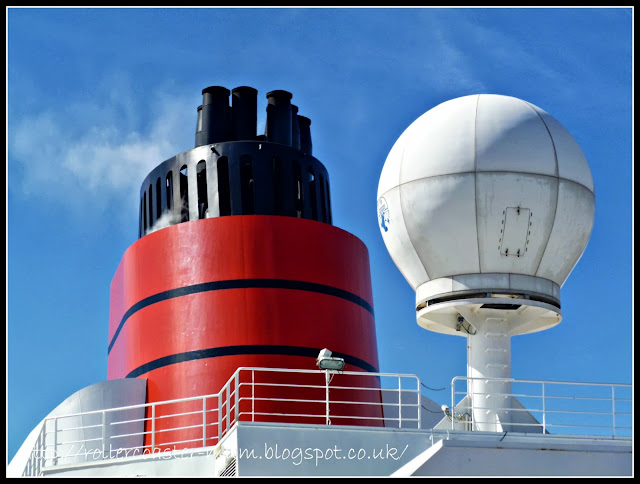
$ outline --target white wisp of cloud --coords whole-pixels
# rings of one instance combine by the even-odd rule
[[[18,182],[23,196],[40,198],[45,203],[58,203],[84,217],[88,209],[93,215],[118,217],[120,212],[128,224],[138,213],[140,185],[148,173],[161,162],[192,147],[196,119],[193,101],[174,95],[157,92],[152,96],[154,103],[151,108],[144,103],[149,98],[133,99],[130,94],[121,94],[119,99],[107,99],[99,103],[80,103],[57,110],[46,110],[35,115],[17,115],[9,127],[9,166],[20,167],[21,178]],[[138,119],[144,110],[151,111],[146,124]]]

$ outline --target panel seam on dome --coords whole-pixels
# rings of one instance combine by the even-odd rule
[[[450,173],[436,175],[423,177],[401,183],[399,186],[431,178],[460,175],[466,175],[479,173],[480,174],[511,174],[530,175],[538,177],[545,177],[552,178],[577,185],[582,187],[589,191],[595,195],[594,190],[584,184],[568,178],[559,177],[555,175],[551,175],[532,172],[528,172],[508,170],[489,170],[485,171],[481,171],[477,172],[469,171]],[[385,194],[391,191],[391,189],[384,192]],[[384,197],[384,194],[380,195]]]
[[[416,249],[408,229],[404,215],[402,200],[402,193],[401,186],[404,185],[400,183],[402,165],[404,157],[404,153],[406,148],[406,142],[402,148],[398,173],[398,195],[400,203],[400,211],[404,227],[407,234],[407,237],[415,254],[422,265],[424,270],[427,277],[427,281],[431,280],[427,267],[425,263]]]
[[[536,114],[541,121],[547,132],[553,148],[557,182],[556,191],[556,201],[552,224],[544,246],[544,249],[534,273],[537,277],[542,262],[547,251],[549,242],[554,229],[556,220],[559,200],[560,184],[559,168],[557,152],[553,138],[547,125],[538,111],[529,103],[525,101],[521,101],[526,105]]]
[[[478,272],[482,274],[481,254],[479,236],[480,238],[480,233],[478,225],[478,194],[477,155],[477,120],[480,95],[477,95],[476,106],[474,118],[474,133],[473,137],[474,155],[474,165],[473,169],[474,177],[474,200],[475,208],[476,230],[476,241],[478,252]]]

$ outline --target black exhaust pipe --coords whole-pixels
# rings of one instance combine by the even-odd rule
[[[233,140],[238,141],[250,140],[251,141],[256,139],[257,114],[257,90],[247,86],[241,86],[232,90],[232,106],[233,128]]]
[[[214,143],[228,141],[231,137],[231,109],[229,106],[229,90],[220,86],[211,86],[202,90],[203,100],[202,107],[199,108],[198,127],[200,130],[196,132],[196,147]]]
[[[265,129],[266,141],[271,142],[292,146],[292,117],[291,102],[292,94],[286,91],[280,90],[270,91],[266,96],[268,100],[267,113],[267,120]]]
[[[297,150],[300,150],[300,133],[298,117],[297,112],[298,114],[298,107],[294,105],[291,105],[292,117],[292,147]]]
[[[300,138],[300,150],[307,155],[312,156],[312,145],[310,127],[311,121],[309,118],[302,116],[297,116],[299,128]]]

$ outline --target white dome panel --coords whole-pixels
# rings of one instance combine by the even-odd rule
[[[412,137],[412,133],[416,128],[416,121],[404,131],[394,144],[387,157],[380,176],[377,197],[379,198],[385,193],[393,188],[398,186],[400,182],[400,168],[404,151],[405,145]],[[418,120],[427,115],[425,113]]]
[[[407,232],[423,265],[430,279],[457,274],[475,273],[479,271],[475,209],[475,177],[473,173],[426,178],[401,185],[400,195]]]
[[[509,289],[509,274],[483,273],[479,273],[477,274],[469,274],[454,276],[453,278],[453,291],[476,291],[480,288],[491,289]]]
[[[456,293],[456,295],[471,298],[477,298],[479,293],[493,293],[498,297],[503,293],[507,295],[512,294],[525,293],[559,300],[559,286],[552,281],[537,277],[519,274],[497,273],[483,273],[481,274],[467,274],[433,279],[419,286],[416,291],[416,304],[435,298],[439,298]]]
[[[475,112],[478,95],[463,97],[442,103],[419,118],[412,125],[412,134],[410,140],[406,142],[400,168],[400,184],[428,177],[456,173],[470,172],[474,170],[475,158]]]
[[[561,179],[559,185],[558,201],[555,221],[547,246],[536,275],[554,281],[561,287],[580,258],[586,246],[592,230],[595,210],[595,195],[583,185]]]
[[[429,279],[410,239],[406,228],[401,208],[400,187],[396,187],[382,195],[378,200],[378,222],[385,244],[389,251],[396,266],[402,268],[401,272],[409,284],[415,289]]]
[[[551,175],[557,175],[557,170],[554,149],[548,130],[538,114],[526,103],[513,97],[493,95],[481,95],[478,104],[476,123],[476,171],[510,171]]]
[[[476,196],[477,202],[477,226],[480,248],[480,268],[482,272],[498,272],[534,275],[544,252],[555,216],[558,179],[554,177],[519,173],[490,172],[477,174]]]
[[[532,106],[539,114],[545,123],[553,139],[558,161],[558,173],[560,177],[582,184],[593,192],[594,190],[593,178],[586,159],[581,149],[575,140],[571,135],[553,116],[541,109],[532,105]]]
[[[546,295],[553,295],[559,299],[558,291],[559,286],[552,281],[538,277],[534,277],[518,274],[510,274],[510,285],[513,287],[524,291]]]
[[[454,286],[454,278],[436,278],[438,279],[433,279],[419,286],[416,290],[416,306],[425,298],[421,296],[425,293],[429,295],[436,295],[449,294],[455,291]]]

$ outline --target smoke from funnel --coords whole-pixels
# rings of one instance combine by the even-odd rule
[[[182,220],[181,214],[184,204],[184,200],[181,200],[179,205],[170,210],[163,213],[152,226],[148,228],[144,235],[146,235],[170,226],[180,223]]]

